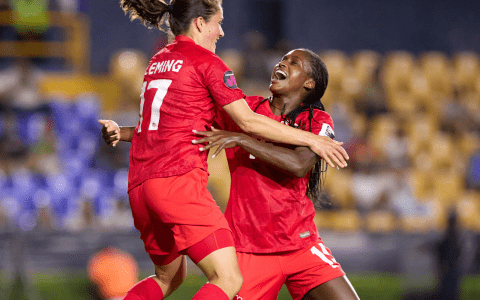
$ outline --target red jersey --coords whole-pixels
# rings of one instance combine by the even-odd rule
[[[216,55],[210,51],[198,45],[191,39],[185,36],[177,36],[174,42],[163,49],[152,58],[146,70],[141,94],[140,113],[140,120],[135,129],[131,146],[129,172],[129,191],[146,180],[153,178],[174,176],[184,174],[196,168],[207,170],[207,159],[208,151],[203,152],[199,151],[199,145],[192,144],[192,140],[199,138],[191,130],[204,130],[212,125],[215,114],[214,104],[223,106],[246,96],[237,86],[233,73],[225,63]]]
[[[315,210],[312,202],[306,195],[307,185],[311,173],[302,178],[286,175],[267,163],[255,158],[245,150],[239,147],[226,149],[226,154],[231,174],[231,191],[225,214],[234,236],[236,250],[240,252],[257,253],[270,253],[294,250],[300,249],[313,243],[319,238],[314,222]],[[333,121],[328,113],[315,109],[311,125],[313,133],[328,136],[333,136]],[[232,131],[241,131],[223,110],[219,109],[216,121],[221,129]],[[282,118],[273,114],[267,100],[256,109],[258,113],[280,122]],[[295,121],[298,124],[305,124],[305,130],[310,131],[309,111],[300,114]],[[253,111],[264,98],[256,96],[245,99]]]

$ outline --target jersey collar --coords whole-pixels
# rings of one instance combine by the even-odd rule
[[[195,43],[192,38],[183,35],[179,35],[175,37],[175,41],[178,42],[188,42]]]

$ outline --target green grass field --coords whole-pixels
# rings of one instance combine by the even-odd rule
[[[90,293],[91,287],[85,273],[72,273],[70,274],[37,274],[30,279],[25,290],[20,289],[18,282],[13,282],[7,278],[0,275],[0,299],[31,300],[41,300],[45,299],[52,300],[60,299],[79,300],[84,300],[91,299]],[[392,275],[376,274],[352,274],[348,276],[357,291],[361,299],[388,299],[390,300],[401,299],[405,289],[402,276],[393,274]],[[180,300],[190,299],[196,292],[206,281],[205,277],[199,275],[191,274],[180,288],[167,299]],[[462,300],[476,300],[480,299],[480,277],[467,276],[462,279]],[[284,300],[291,299],[285,287],[280,291],[279,300]]]

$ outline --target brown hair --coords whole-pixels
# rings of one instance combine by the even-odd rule
[[[120,5],[126,14],[130,14],[130,20],[140,19],[144,25],[148,26],[146,23],[167,33],[169,28],[175,36],[186,33],[189,29],[192,20],[198,17],[202,17],[205,21],[209,21],[213,15],[217,13],[220,8],[222,0],[172,0],[169,6],[164,0],[121,0]],[[168,27],[166,15],[167,11],[169,14]]]

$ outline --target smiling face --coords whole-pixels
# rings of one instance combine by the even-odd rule
[[[202,35],[203,37],[201,46],[215,53],[216,43],[220,38],[224,36],[224,33],[221,25],[223,20],[223,10],[219,5],[219,9],[216,14],[211,17],[210,21],[205,23],[203,28]]]
[[[278,64],[274,67],[271,78],[270,91],[275,95],[281,95],[299,93],[302,99],[308,94],[310,90],[314,88],[315,83],[309,75],[311,71],[308,54],[300,50],[293,50],[286,54]]]

